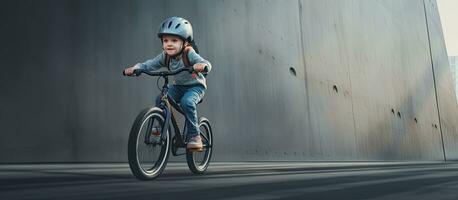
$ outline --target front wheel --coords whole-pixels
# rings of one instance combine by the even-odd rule
[[[203,151],[201,152],[187,150],[186,153],[187,163],[189,168],[193,173],[197,174],[201,174],[205,172],[209,165],[211,156],[212,155],[213,141],[212,129],[209,120],[205,118],[201,118],[199,121],[199,127],[203,145]]]
[[[159,108],[156,107],[152,108],[146,108],[136,117],[129,136],[128,147],[128,159],[130,168],[133,174],[140,180],[151,180],[159,176],[165,168],[170,153],[171,143],[170,131],[164,126],[165,122],[164,112]]]

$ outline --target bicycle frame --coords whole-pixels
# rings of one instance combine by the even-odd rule
[[[180,154],[178,154],[177,151],[178,148],[186,148],[186,145],[184,133],[182,133],[173,111],[172,107],[182,114],[184,114],[179,108],[178,110],[178,105],[171,100],[169,100],[169,98],[167,94],[169,88],[168,85],[168,77],[164,76],[165,82],[162,88],[161,93],[160,100],[160,104],[156,106],[162,109],[165,115],[165,121],[163,129],[167,128],[170,132],[170,125],[172,125],[174,132],[174,136],[173,134],[172,138],[176,137],[175,141],[172,140],[172,154],[175,156],[182,155],[186,153]],[[165,134],[162,134],[161,137],[165,137]],[[165,141],[165,138],[161,138],[164,139]]]
[[[186,139],[184,134],[179,127],[180,127],[173,111],[172,107],[180,113],[184,115],[184,113],[181,109],[178,104],[177,104],[172,100],[170,100],[167,94],[168,89],[168,77],[164,77],[165,81],[164,85],[162,88],[160,99],[161,99],[160,104],[156,106],[162,109],[165,115],[165,119],[164,128],[166,127],[170,129],[170,125],[172,125],[174,131],[174,135],[171,137],[176,136],[176,141],[172,140],[172,153],[174,156],[183,155],[187,153],[178,154],[177,152],[178,148],[186,148]],[[183,132],[185,130],[186,126],[186,124],[184,124],[183,128]],[[208,140],[208,138],[204,135],[200,135],[203,137]],[[204,145],[204,147],[212,147],[209,145]],[[164,137],[164,134],[160,136]],[[163,139],[165,140],[165,138],[162,138]]]

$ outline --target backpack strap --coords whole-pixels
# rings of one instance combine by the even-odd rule
[[[165,54],[165,62],[164,60],[165,65],[170,72],[170,64],[171,58],[167,53],[163,53]]]
[[[193,48],[191,45],[187,45],[189,46],[184,47],[184,49],[182,53],[182,60],[185,66],[188,67],[192,67],[192,66],[189,59],[188,55],[189,53]]]
[[[182,52],[182,60],[186,68],[187,67],[192,67],[188,56],[189,52],[194,48],[190,45],[186,45],[188,46],[185,46]],[[168,54],[165,53],[165,58],[164,62],[166,67],[170,70],[170,66],[171,58]]]

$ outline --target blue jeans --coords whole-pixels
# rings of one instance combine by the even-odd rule
[[[199,134],[198,120],[197,115],[196,105],[203,97],[205,93],[205,88],[199,85],[189,86],[175,85],[171,85],[167,93],[168,97],[173,99],[176,103],[180,103],[180,105],[186,116],[187,138],[193,137]],[[156,104],[159,104],[160,100],[160,95],[156,100]]]

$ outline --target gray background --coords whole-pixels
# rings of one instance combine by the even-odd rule
[[[458,159],[457,108],[437,6],[435,0],[318,0],[280,1],[268,0],[126,1],[90,0],[76,1],[11,1],[2,1],[0,9],[1,21],[0,126],[0,162],[127,162],[127,139],[130,127],[137,113],[143,108],[152,105],[157,92],[155,78],[144,76],[137,78],[121,77],[121,70],[133,64],[145,61],[161,52],[160,40],[154,35],[160,22],[170,16],[181,16],[191,21],[201,54],[215,66],[208,78],[208,88],[203,105],[199,105],[199,115],[208,117],[213,124],[215,148],[213,160],[225,161],[288,160],[445,160]],[[292,75],[289,68],[294,68],[297,75]]]

